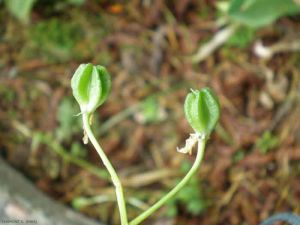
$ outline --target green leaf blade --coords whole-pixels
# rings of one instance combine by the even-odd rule
[[[298,4],[293,0],[231,0],[228,12],[228,16],[233,20],[244,25],[255,28],[261,27],[270,24],[279,18],[283,16],[294,15],[300,13],[300,4]]]

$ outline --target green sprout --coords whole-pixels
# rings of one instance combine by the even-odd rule
[[[197,145],[197,153],[195,161],[183,179],[171,190],[158,201],[135,218],[129,222],[127,216],[126,202],[124,196],[122,185],[116,172],[94,135],[91,129],[91,119],[93,113],[107,98],[111,88],[111,84],[110,75],[103,66],[95,66],[91,64],[81,64],[73,76],[71,83],[73,94],[80,106],[83,123],[84,135],[84,143],[86,144],[90,140],[100,157],[111,177],[112,183],[114,184],[121,221],[121,225],[138,225],[146,219],[161,207],[175,197],[175,195],[187,185],[193,176],[198,170],[203,158],[207,140],[219,120],[220,112],[220,107],[218,99],[211,89],[205,88],[198,90],[193,90],[186,98],[184,106],[185,115],[189,123],[196,132],[189,135],[191,136],[186,140],[186,145],[182,148],[176,150],[182,153],[191,153],[194,146]]]
[[[75,72],[72,78],[71,82],[71,86],[73,91],[73,95],[77,101],[80,107],[82,116],[84,133],[84,143],[87,144],[89,139],[95,148],[102,161],[110,175],[116,190],[117,201],[118,203],[121,220],[121,225],[127,225],[128,223],[127,214],[123,190],[120,180],[115,170],[101,147],[95,137],[92,131],[90,126],[92,121],[92,113],[106,100],[111,89],[111,81],[110,76],[104,67],[100,66],[95,66],[89,63],[90,64],[81,64]]]

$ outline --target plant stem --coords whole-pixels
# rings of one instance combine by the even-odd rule
[[[121,222],[121,225],[128,225],[128,222],[126,209],[126,205],[123,192],[122,186],[119,178],[116,173],[116,172],[110,162],[106,155],[94,136],[89,123],[89,116],[87,113],[83,113],[82,116],[83,120],[83,124],[84,130],[89,139],[95,148],[103,163],[106,168],[111,176],[112,182],[114,184],[116,193],[117,201],[119,209]]]
[[[192,176],[196,173],[200,165],[203,158],[205,148],[206,140],[199,140],[198,144],[197,155],[194,164],[186,175],[173,189],[162,198],[144,212],[130,222],[129,225],[137,225],[139,224],[147,218],[157,210],[164,204],[169,200],[173,198],[189,181]]]

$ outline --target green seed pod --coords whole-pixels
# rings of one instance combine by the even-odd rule
[[[111,89],[111,82],[110,75],[104,67],[99,65],[95,66],[89,63],[87,64],[81,64],[75,72],[72,78],[71,82],[71,86],[73,91],[73,95],[79,104],[81,109],[82,113],[93,113],[96,109],[99,106],[106,100]]]
[[[204,89],[193,91],[188,94],[185,101],[184,106],[185,115],[189,123],[192,127],[197,133],[203,134],[208,137],[216,125],[218,121],[220,114],[220,107],[219,102],[217,97],[210,88],[202,88]]]

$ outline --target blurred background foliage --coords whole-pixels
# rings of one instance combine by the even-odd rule
[[[175,199],[153,217],[148,224],[240,224],[255,225],[269,215],[281,211],[292,211],[299,214],[300,172],[300,131],[298,119],[300,111],[299,97],[300,83],[300,40],[300,5],[298,0],[232,0],[226,1],[194,0],[173,1],[147,0],[119,1],[89,0],[1,0],[0,5],[0,154],[35,183],[38,188],[59,201],[90,216],[111,224],[117,224],[118,214],[115,205],[114,192],[108,177],[92,147],[82,145],[82,128],[78,107],[70,92],[70,77],[79,63],[90,62],[106,66],[112,75],[113,90],[108,100],[95,115],[93,127],[96,135],[119,172],[124,183],[129,206],[130,219],[154,202],[180,179],[192,163],[193,157],[176,153],[176,146],[181,146],[191,131],[183,115],[183,100],[190,88],[198,89],[209,85],[219,94],[222,107],[222,118],[209,143],[205,160],[198,175],[191,180],[190,185],[183,189]]]

